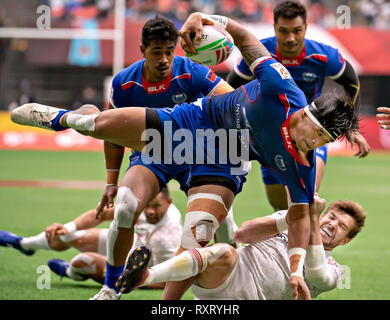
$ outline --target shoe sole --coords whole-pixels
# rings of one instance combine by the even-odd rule
[[[133,251],[128,258],[127,264],[124,270],[118,280],[116,286],[120,292],[125,294],[130,292],[136,289],[144,283],[147,278],[148,274],[148,266],[151,256],[151,249],[145,246],[141,246]]]

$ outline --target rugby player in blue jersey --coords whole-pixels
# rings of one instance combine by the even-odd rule
[[[194,101],[198,98],[215,94],[225,93],[233,90],[227,83],[208,68],[197,64],[185,57],[176,56],[175,53],[178,36],[178,31],[172,22],[160,15],[155,18],[148,20],[145,24],[142,31],[142,42],[140,49],[144,58],[118,73],[113,79],[110,103],[110,108],[120,108],[134,106],[139,106],[155,108],[172,107],[176,104]],[[115,284],[124,266],[128,254],[133,242],[134,228],[135,222],[147,203],[157,195],[163,185],[174,179],[179,182],[181,190],[188,192],[187,181],[190,167],[184,165],[166,164],[155,164],[144,161],[139,151],[134,151],[130,158],[130,165],[123,178],[118,189],[118,177],[124,151],[124,147],[105,141],[104,147],[107,172],[107,185],[101,201],[97,208],[97,216],[101,213],[105,205],[113,206],[114,198],[118,194],[116,204],[115,219],[109,230],[107,245],[107,274],[104,287],[95,299],[104,299],[110,296],[116,297],[113,290],[118,291]],[[233,232],[234,224],[231,210],[227,218],[216,234],[216,241],[233,244]]]
[[[200,147],[196,137],[198,130],[204,130],[234,132],[233,141],[240,141],[241,151],[249,149],[249,160],[256,160],[279,173],[285,180],[288,192],[289,207],[286,219],[289,226],[288,252],[290,263],[290,284],[294,297],[311,298],[303,277],[303,266],[310,235],[309,205],[313,202],[316,164],[315,149],[342,137],[350,138],[355,129],[354,107],[348,96],[323,95],[308,105],[304,94],[295,83],[287,69],[274,59],[254,35],[232,19],[220,16],[216,17],[195,13],[189,17],[180,32],[183,49],[191,54],[196,52],[190,35],[195,33],[195,42],[200,41],[202,24],[217,24],[231,34],[235,43],[256,79],[230,93],[204,98],[190,104],[184,103],[173,108],[121,108],[100,112],[96,107],[88,105],[72,111],[32,103],[21,106],[11,113],[11,118],[15,123],[52,129],[71,128],[83,134],[141,151],[150,144],[145,141],[145,134],[158,132],[161,139],[160,147],[171,144],[171,154],[185,147],[194,153],[197,161],[190,165],[190,171],[187,213],[185,219],[181,246],[179,252],[207,245],[220,223],[224,220],[236,194],[240,192],[245,181],[245,173],[230,155],[228,161],[205,162],[205,158],[212,152],[226,151],[226,144],[221,142],[208,150],[205,143]],[[184,128],[190,139],[183,142],[172,139],[172,133],[182,132]],[[120,278],[117,284],[124,292],[132,288],[133,283]],[[145,267],[138,270],[133,279],[146,276],[146,262]],[[183,288],[178,285],[170,290]],[[217,251],[214,258],[223,253]],[[171,290],[169,297],[175,296]],[[129,256],[132,262],[136,257]],[[182,296],[179,289],[177,295]]]
[[[161,16],[147,20],[142,31],[142,41],[140,48],[144,58],[119,72],[113,79],[110,100],[110,108],[120,108],[134,106],[155,108],[172,107],[176,104],[195,101],[197,98],[234,91],[227,83],[208,68],[195,63],[185,57],[176,56],[175,52],[178,38],[178,31],[171,21]],[[104,206],[112,207],[116,196],[115,218],[109,229],[107,240],[107,256],[105,284],[101,291],[94,298],[99,299],[119,298],[118,289],[114,286],[123,270],[128,253],[133,244],[134,226],[145,205],[158,194],[162,186],[166,185],[171,179],[177,180],[185,193],[188,189],[187,182],[190,166],[170,164],[156,164],[143,160],[139,151],[134,151],[130,157],[130,164],[122,179],[118,189],[118,181],[120,169],[124,153],[124,147],[110,142],[104,142],[104,148],[107,180],[107,184],[102,198],[96,209],[98,218],[102,213]],[[216,233],[216,241],[233,244],[234,223],[231,209],[228,216]]]
[[[324,82],[326,77],[343,86],[344,90],[351,98],[355,106],[355,115],[358,116],[359,106],[359,79],[352,65],[344,59],[337,49],[313,40],[305,39],[307,27],[306,19],[307,15],[306,8],[300,3],[296,1],[283,1],[274,7],[274,26],[275,36],[261,40],[262,43],[276,60],[285,66],[298,86],[304,93],[309,104],[321,95]],[[285,184],[276,172],[261,166],[262,177],[269,202],[275,210],[288,209],[285,187]],[[240,61],[229,74],[227,80],[235,89],[255,78],[244,59]],[[323,146],[317,150],[316,191],[318,192],[325,168],[327,157],[327,147]],[[360,149],[355,155],[360,158],[364,157],[369,153],[370,147],[364,137],[357,131],[351,137],[352,147],[356,143]]]

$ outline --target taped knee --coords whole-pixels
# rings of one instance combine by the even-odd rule
[[[115,225],[118,227],[131,228],[133,224],[134,216],[140,201],[128,187],[120,187],[118,190],[114,216]]]
[[[219,226],[218,220],[211,214],[207,212],[201,211],[192,211],[187,213],[184,224],[183,229],[182,239],[181,246],[186,249],[190,249],[199,247],[203,247],[207,245],[213,237],[215,232]]]
[[[90,256],[84,253],[81,253],[77,255],[71,260],[69,270],[70,276],[73,280],[80,281],[87,279],[90,275],[95,274],[97,270],[96,264],[94,263],[94,259]]]

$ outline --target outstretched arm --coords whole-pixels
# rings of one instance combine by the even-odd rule
[[[326,291],[330,290],[336,287],[338,282],[340,280],[343,273],[342,268],[336,264],[332,267],[328,264],[324,249],[320,232],[320,215],[325,208],[326,202],[323,198],[316,197],[313,203],[310,207],[310,219],[311,223],[310,240],[305,261],[305,278],[309,281],[316,287],[321,290]]]
[[[241,243],[252,243],[263,240],[267,238],[272,237],[280,233],[287,231],[288,226],[286,220],[287,209],[286,210],[278,211],[271,215],[263,217],[256,218],[252,220],[243,222],[241,226],[237,229],[234,235],[235,241]]]

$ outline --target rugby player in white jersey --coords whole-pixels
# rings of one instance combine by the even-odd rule
[[[199,299],[244,299],[253,300],[274,299],[278,300],[291,299],[291,289],[289,285],[290,272],[287,242],[288,238],[286,233],[288,226],[285,218],[287,211],[283,210],[266,217],[257,218],[246,222],[235,232],[235,241],[249,243],[246,246],[236,249],[224,244],[216,244],[208,247],[189,250],[161,264],[148,268],[138,265],[142,262],[146,263],[151,256],[147,247],[141,247],[134,251],[131,260],[137,257],[136,268],[131,272],[125,271],[122,276],[128,282],[126,293],[140,286],[150,285],[155,282],[168,281],[177,281],[196,276],[196,280],[192,286],[193,294]],[[320,216],[326,205],[325,200],[317,197],[310,207],[311,230],[310,235],[310,241],[304,265],[304,277],[309,290],[305,292],[299,292],[299,296],[304,299],[315,297],[321,293],[334,289],[342,279],[343,269],[330,255],[333,249],[338,246],[347,244],[360,232],[365,222],[366,214],[362,207],[357,203],[352,201],[337,201],[332,203],[321,218]],[[298,299],[297,293],[292,299]]]
[[[52,259],[48,263],[51,270],[62,277],[67,277],[77,281],[85,280],[91,278],[100,283],[104,283],[106,269],[105,264],[106,244],[108,229],[93,228],[105,221],[112,221],[114,216],[114,207],[104,209],[100,219],[96,219],[96,210],[90,210],[65,225],[54,223],[38,235],[22,238],[6,231],[0,231],[0,245],[13,247],[27,255],[31,255],[40,249],[63,251],[73,247],[82,252],[75,256],[69,263],[61,259]],[[144,245],[149,246],[153,251],[153,258],[149,265],[158,264],[173,257],[180,245],[182,233],[182,220],[181,213],[173,203],[168,190],[165,186],[154,199],[148,203],[136,224],[135,241],[132,249]],[[156,289],[163,289],[165,284],[159,283],[146,287]]]

